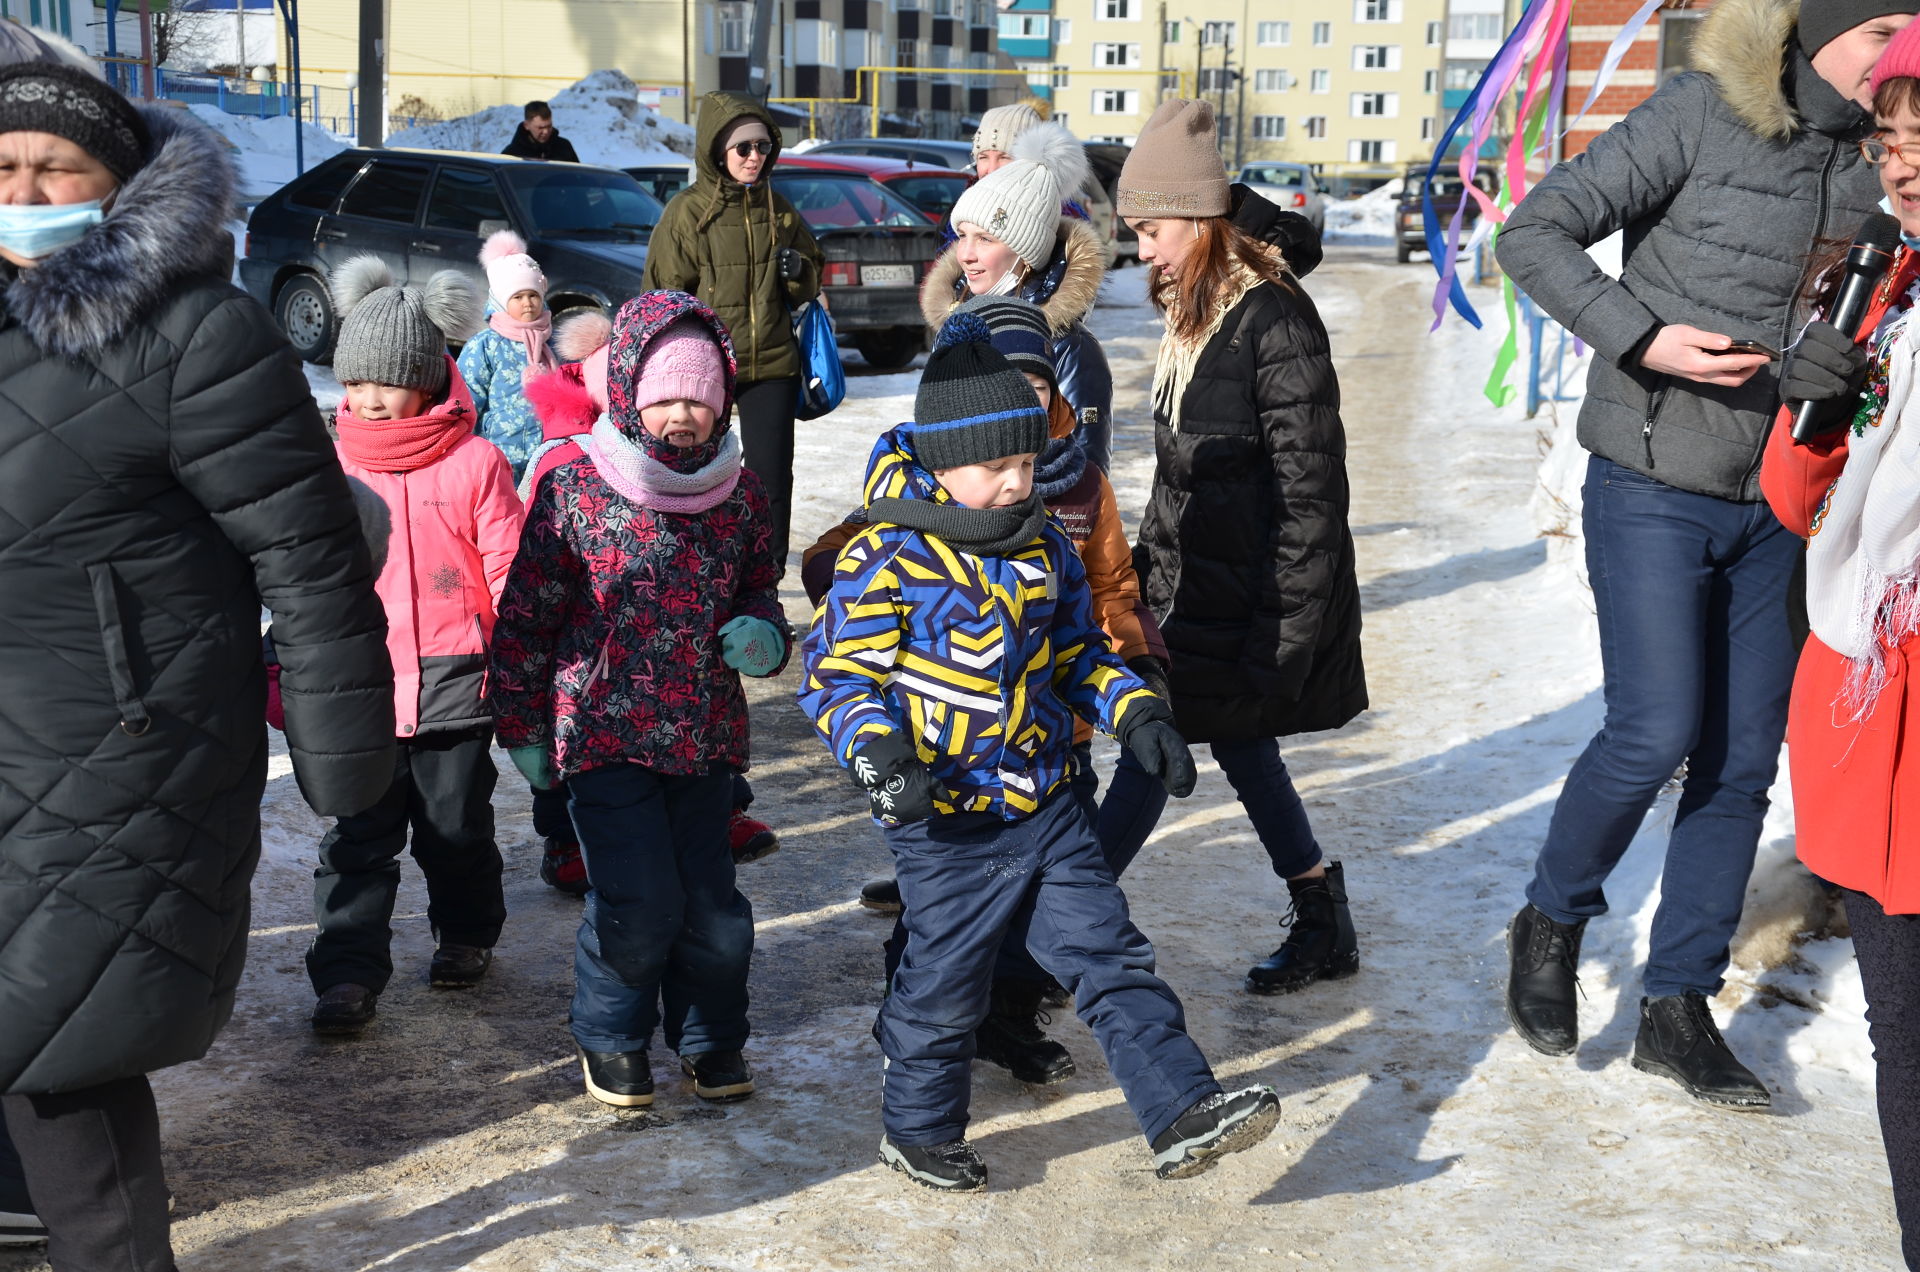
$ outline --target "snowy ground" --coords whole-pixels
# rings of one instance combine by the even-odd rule
[[[1428,338],[1430,271],[1393,265],[1386,249],[1337,245],[1311,283],[1341,363],[1374,709],[1343,731],[1291,740],[1285,750],[1326,848],[1345,862],[1364,955],[1359,977],[1276,1001],[1243,994],[1242,969],[1276,944],[1284,896],[1219,772],[1207,760],[1195,797],[1174,805],[1125,882],[1137,916],[1223,1078],[1274,1083],[1285,1115],[1272,1139],[1194,1182],[1161,1184],[1084,1026],[1059,1022],[1081,1073],[1050,1093],[1020,1087],[991,1067],[976,1074],[973,1137],[995,1172],[987,1195],[943,1199],[876,1167],[878,1054],[865,1032],[877,997],[883,923],[850,902],[861,882],[887,869],[883,848],[792,702],[794,673],[754,690],[757,811],[781,831],[785,851],[741,872],[760,923],[754,982],[758,1096],[729,1109],[702,1108],[657,1051],[662,1093],[653,1113],[618,1116],[583,1096],[564,1023],[577,904],[541,886],[523,790],[503,779],[497,799],[512,915],[489,983],[469,995],[427,991],[424,895],[410,870],[396,921],[398,975],[365,1039],[335,1044],[312,1037],[300,954],[311,933],[308,867],[318,830],[279,761],[268,799],[251,960],[233,1024],[205,1061],[158,1075],[183,1272],[380,1268],[415,1272],[637,1269],[1349,1268],[1354,1269],[1873,1269],[1898,1262],[1848,944],[1778,940],[1787,920],[1749,937],[1719,1012],[1731,1042],[1776,1091],[1770,1115],[1710,1110],[1628,1066],[1647,922],[1657,891],[1659,826],[1649,826],[1609,890],[1616,914],[1591,926],[1583,968],[1585,1041],[1577,1058],[1547,1061],[1513,1038],[1501,1012],[1502,940],[1562,778],[1601,715],[1590,605],[1536,486],[1552,421],[1526,422],[1478,397],[1493,339],[1455,324]],[[847,408],[800,430],[794,538],[802,542],[852,502],[870,438],[910,410],[914,375],[855,376]],[[1117,273],[1092,322],[1115,366],[1119,502],[1131,517],[1143,504],[1153,456],[1143,401],[1158,333],[1132,270]],[[1787,858],[1782,814],[1756,885],[1774,916],[1809,894]],[[34,1259],[0,1255],[0,1272],[37,1268]]]

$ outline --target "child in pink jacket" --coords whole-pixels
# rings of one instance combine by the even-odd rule
[[[340,820],[321,842],[315,880],[316,935],[306,961],[319,1000],[311,1022],[318,1033],[358,1033],[369,1021],[392,972],[389,929],[407,840],[426,878],[436,948],[429,974],[435,987],[472,987],[486,972],[505,914],[491,799],[497,775],[491,756],[491,716],[484,699],[484,670],[499,597],[518,545],[523,513],[505,455],[474,434],[475,406],[446,345],[478,328],[482,304],[474,286],[452,271],[434,276],[424,288],[397,287],[380,258],[365,255],[346,262],[331,280],[336,307],[344,316],[333,365],[347,392],[336,417],[339,459],[349,477],[363,483],[385,504],[388,522],[385,561],[375,587],[388,616],[399,750],[393,785],[372,809]]]

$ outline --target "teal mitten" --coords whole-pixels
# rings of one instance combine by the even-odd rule
[[[532,787],[536,790],[549,790],[558,784],[547,744],[508,748],[509,757]]]
[[[761,677],[772,675],[782,664],[786,651],[786,637],[773,622],[753,616],[740,616],[730,620],[719,629],[723,661],[729,666],[747,675]]]

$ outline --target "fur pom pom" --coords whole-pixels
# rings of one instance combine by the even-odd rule
[[[465,275],[453,270],[442,270],[431,277],[421,291],[426,315],[450,341],[463,341],[480,330],[485,321],[483,297],[479,290]]]
[[[601,412],[585,383],[583,373],[577,365],[570,365],[526,381],[522,387],[523,396],[543,428],[544,437],[551,439],[589,432]]]
[[[390,266],[379,257],[369,253],[348,259],[334,270],[329,278],[329,288],[337,315],[343,319],[371,293],[394,285],[395,281]]]
[[[956,344],[967,343],[992,344],[992,331],[988,324],[977,314],[970,312],[955,312],[940,329],[935,342],[935,349],[943,349]]]
[[[1064,198],[1076,198],[1092,172],[1084,147],[1063,124],[1047,122],[1030,128],[1013,140],[1011,154],[1013,160],[1032,162],[1040,165],[1051,172]]]
[[[481,264],[488,265],[497,260],[509,256],[528,254],[527,246],[523,239],[511,230],[501,230],[495,232],[485,241],[478,258]]]
[[[568,362],[582,362],[610,343],[613,326],[612,321],[603,310],[593,309],[571,315],[557,324],[551,341],[552,348],[561,359]]]

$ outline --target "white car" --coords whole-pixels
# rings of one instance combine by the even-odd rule
[[[1238,180],[1281,208],[1307,217],[1317,231],[1324,232],[1326,204],[1324,192],[1310,168],[1303,164],[1267,162],[1247,164],[1241,169]]]

